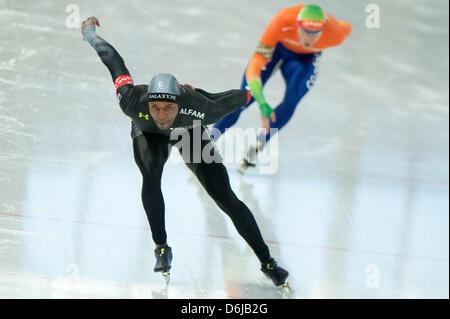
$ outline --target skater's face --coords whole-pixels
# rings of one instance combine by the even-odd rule
[[[324,31],[321,31],[313,33],[303,29],[300,26],[298,29],[298,33],[299,39],[301,44],[304,49],[311,49],[314,45],[320,38],[323,32]]]
[[[178,114],[178,110],[179,108],[177,104],[169,102],[161,102],[153,101],[149,103],[149,107],[151,115],[154,121],[160,130],[166,130],[170,128],[174,122],[176,117]]]

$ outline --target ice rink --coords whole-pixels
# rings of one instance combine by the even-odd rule
[[[338,19],[353,23],[353,33],[344,45],[324,51],[315,88],[302,100],[290,124],[279,135],[279,168],[275,174],[265,175],[253,170],[243,176],[237,173],[238,164],[227,164],[233,189],[253,212],[273,256],[290,272],[291,293],[285,294],[262,275],[257,257],[239,236],[226,215],[220,211],[185,166],[169,160],[163,176],[167,231],[174,255],[171,282],[167,287],[161,275],[153,273],[154,247],[140,197],[141,176],[132,156],[129,119],[120,111],[108,71],[89,44],[82,40],[79,28],[68,28],[70,3],[78,6],[82,20],[95,14],[102,25],[96,32],[112,44],[124,59],[136,83],[146,83],[158,72],[172,73],[181,81],[213,92],[238,88],[245,68],[265,27],[280,9],[300,3],[294,1],[182,0],[170,1],[0,0],[0,298],[449,298],[449,3],[445,0],[363,0],[315,1]],[[284,81],[277,73],[264,89],[269,102],[276,106],[284,94]],[[238,127],[260,127],[258,108],[254,104],[239,120]],[[367,5],[375,2],[380,8],[380,28],[366,28]],[[222,147],[231,141],[226,135]]]

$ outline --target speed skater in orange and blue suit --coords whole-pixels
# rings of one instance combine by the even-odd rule
[[[349,22],[339,21],[316,5],[299,5],[281,10],[272,20],[264,32],[248,65],[243,78],[241,89],[249,88],[253,97],[248,104],[220,120],[213,126],[222,134],[237,122],[242,112],[246,109],[256,100],[261,112],[263,130],[256,141],[248,146],[244,155],[244,168],[255,166],[257,153],[262,150],[271,137],[271,129],[281,130],[291,119],[299,103],[313,86],[317,76],[317,66],[323,50],[332,47],[342,44],[350,34],[352,30],[352,26]],[[283,99],[277,107],[273,108],[267,103],[263,93],[263,87],[271,77],[279,68],[286,84],[286,91]]]

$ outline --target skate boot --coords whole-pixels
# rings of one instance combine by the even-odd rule
[[[167,245],[162,245],[164,246],[158,246],[155,250],[156,264],[154,270],[154,272],[162,272],[163,276],[166,280],[167,284],[169,282],[170,278],[170,273],[172,257],[172,252],[171,248]]]
[[[264,145],[263,143],[258,140],[257,139],[256,143],[251,143],[247,148],[244,153],[243,163],[240,168],[239,172],[244,173],[250,167],[256,167],[256,165],[257,153],[263,149]]]
[[[272,258],[271,258],[268,263],[264,264],[262,264],[262,266],[261,270],[268,279],[271,279],[276,286],[282,286],[289,289],[290,288],[288,283],[286,280],[289,275],[289,273],[284,269],[278,266],[276,261]]]

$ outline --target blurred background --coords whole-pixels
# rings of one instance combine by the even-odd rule
[[[253,212],[274,257],[290,272],[291,293],[287,296],[263,277],[258,261],[227,219],[183,164],[168,162],[163,178],[167,229],[174,256],[171,284],[166,286],[162,277],[153,273],[154,247],[140,197],[141,177],[132,155],[129,119],[119,110],[109,72],[75,26],[77,12],[82,20],[95,15],[102,25],[96,32],[112,44],[124,59],[136,83],[145,84],[158,72],[173,73],[180,81],[214,92],[240,87],[243,72],[267,24],[280,9],[300,3],[293,1],[182,0],[160,1],[131,0],[124,2],[98,1],[0,0],[0,298],[449,298],[449,67],[448,0],[313,1],[338,19],[353,23],[353,33],[342,46],[324,51],[315,88],[301,101],[292,121],[279,134],[278,171],[270,176],[251,171],[241,177],[232,163],[228,165],[232,187]],[[278,73],[268,83],[264,92],[269,102],[276,106],[284,95],[284,81]],[[258,109],[254,105],[242,114],[238,127],[260,127]],[[367,28],[370,3],[379,7],[380,28]],[[225,135],[223,150],[233,141]]]

